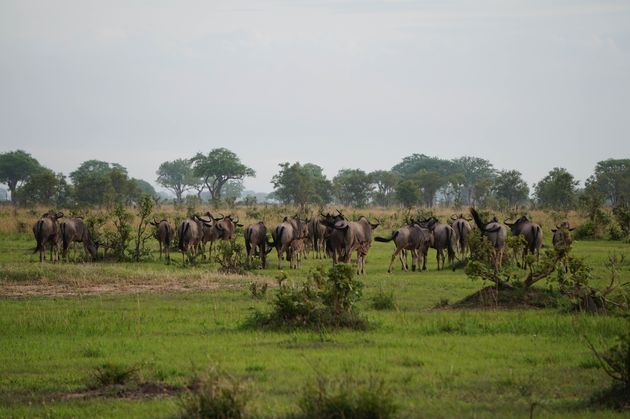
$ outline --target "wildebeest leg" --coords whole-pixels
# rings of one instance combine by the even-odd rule
[[[403,248],[396,248],[395,252],[392,254],[389,266],[388,267],[388,273],[391,273],[392,271],[392,266],[396,257],[400,255]],[[402,257],[401,260],[402,262]],[[404,268],[404,265],[403,266]]]
[[[162,242],[160,240],[159,243],[159,249],[160,253],[159,256],[159,260],[162,260],[163,250]]]
[[[417,249],[413,249],[412,251],[411,249],[412,259],[412,271],[415,272],[417,268],[418,262],[418,253]]]

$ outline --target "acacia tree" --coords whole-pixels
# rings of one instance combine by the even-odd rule
[[[241,180],[247,177],[251,177],[255,176],[255,171],[241,163],[239,157],[231,151],[225,148],[217,148],[210,151],[207,156],[199,153],[191,159],[194,175],[202,178],[204,183],[211,195],[213,201],[218,202],[221,197],[221,192],[224,185],[231,180]]]
[[[363,170],[357,169],[341,169],[332,181],[334,193],[338,201],[344,205],[348,206],[365,207],[368,202],[370,194],[373,188],[370,175],[366,174]]]
[[[158,183],[175,194],[177,202],[182,203],[182,195],[187,191],[193,189],[201,184],[203,189],[203,184],[199,177],[194,176],[191,161],[187,159],[175,159],[177,160],[163,162],[156,171]]]
[[[280,172],[273,177],[271,181],[274,186],[274,191],[271,196],[286,204],[292,203],[298,205],[302,208],[309,204],[325,204],[330,202],[330,198],[331,182],[326,179],[323,173],[323,169],[316,165],[307,163],[302,165],[298,162],[291,164],[287,162],[279,164]]]
[[[14,204],[17,199],[16,192],[17,188],[31,176],[37,172],[41,167],[38,161],[29,154],[21,150],[17,150],[0,154],[0,183],[6,183],[11,193],[11,199]]]
[[[371,172],[369,175],[375,189],[372,194],[372,198],[376,205],[387,206],[391,205],[395,197],[395,193],[396,187],[399,181],[399,176],[391,171],[379,170]]]
[[[511,170],[507,171],[500,171],[495,179],[493,188],[492,189],[497,199],[506,201],[509,206],[513,206],[526,201],[529,195],[529,188],[526,182],[524,181],[520,172],[516,170]]]
[[[536,199],[541,206],[556,209],[569,209],[574,207],[576,202],[577,186],[579,182],[575,180],[573,176],[565,168],[554,168],[539,182],[534,186]]]

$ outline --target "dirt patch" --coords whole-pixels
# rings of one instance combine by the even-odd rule
[[[557,300],[558,296],[549,291],[536,288],[508,288],[504,287],[497,289],[497,286],[488,286],[447,307],[455,309],[466,308],[496,308],[509,309],[546,308],[559,306]]]
[[[267,282],[272,286],[272,281],[266,278],[252,277],[236,281],[232,279],[227,282],[220,279],[171,280],[167,281],[145,282],[134,281],[130,282],[121,281],[111,282],[102,282],[97,284],[81,283],[28,282],[12,283],[0,283],[0,298],[26,298],[36,296],[56,296],[61,297],[106,294],[162,293],[205,291],[224,289],[245,289],[250,281]]]
[[[109,386],[97,389],[86,389],[81,391],[60,393],[55,393],[50,396],[50,400],[64,400],[80,400],[98,398],[111,398],[135,400],[140,399],[149,398],[172,397],[188,390],[187,387],[171,385],[163,383],[145,382],[134,386]]]

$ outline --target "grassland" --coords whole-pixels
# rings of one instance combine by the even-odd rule
[[[137,367],[142,380],[176,388],[186,385],[193,372],[215,362],[229,372],[248,381],[253,393],[252,407],[258,417],[280,417],[295,411],[304,385],[318,373],[331,375],[350,374],[360,378],[383,377],[392,390],[402,417],[528,417],[533,404],[536,417],[624,417],[624,413],[590,405],[591,395],[609,385],[610,380],[598,367],[581,336],[586,335],[600,347],[607,347],[626,325],[617,317],[568,313],[560,309],[466,310],[434,307],[442,301],[455,302],[486,285],[467,278],[461,270],[435,272],[435,253],[431,252],[428,272],[385,272],[392,246],[376,242],[369,254],[363,299],[358,307],[374,326],[369,331],[275,332],[249,330],[242,326],[253,309],[268,310],[275,282],[275,256],[270,256],[271,268],[243,276],[217,274],[217,264],[201,263],[191,268],[174,263],[169,266],[155,259],[136,264],[108,262],[40,265],[32,253],[33,239],[17,225],[31,222],[18,220],[0,233],[0,417],[64,416],[127,417],[171,417],[178,412],[179,396],[173,392],[114,394],[93,393],[88,390],[96,367],[108,362]],[[630,245],[618,242],[577,242],[573,250],[594,265],[594,282],[606,283],[607,273],[604,263],[609,251],[629,253]],[[394,292],[396,309],[378,312],[370,307],[370,299],[382,290]],[[309,269],[330,262],[308,259],[300,272],[286,270],[290,280],[304,280]],[[272,285],[265,300],[253,299],[247,287],[253,281]],[[630,281],[628,265],[622,267],[622,281]]]

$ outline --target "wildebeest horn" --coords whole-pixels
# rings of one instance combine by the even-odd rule
[[[221,220],[225,218],[225,216],[221,213],[218,214],[222,217],[218,218],[213,218],[216,220]]]
[[[451,217],[452,220],[457,220],[458,218],[459,217],[455,214],[454,213]]]
[[[64,213],[60,211],[56,213],[56,218],[60,218],[64,217]]]
[[[232,219],[232,220],[235,224],[239,224],[238,223],[240,219],[237,215],[236,220]]]

